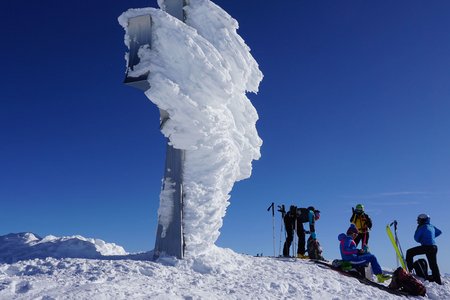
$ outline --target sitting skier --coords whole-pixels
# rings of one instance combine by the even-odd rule
[[[287,236],[284,244],[283,251],[283,256],[288,257],[289,255],[289,251],[294,235],[294,229],[297,232],[298,240],[297,257],[302,258],[309,258],[305,254],[306,251],[305,246],[305,233],[310,233],[310,237],[314,240],[316,239],[315,225],[315,221],[320,218],[320,211],[311,206],[307,208],[298,208],[295,206],[290,206],[290,210],[288,211],[284,217],[284,222]],[[304,231],[303,223],[309,223],[309,231]]]
[[[354,240],[356,245],[358,245],[361,240],[362,242],[362,247],[366,246],[368,245],[369,237],[369,231],[372,227],[372,222],[370,217],[364,211],[364,206],[361,204],[357,204],[355,208],[352,207],[352,215],[349,222],[355,224],[356,228],[357,228],[359,233],[358,234]]]
[[[378,262],[376,257],[372,254],[362,249],[357,249],[354,239],[358,234],[358,230],[354,224],[351,224],[346,233],[347,234],[341,233],[338,237],[340,244],[340,249],[341,255],[343,260],[352,263],[361,263],[366,262],[371,264],[372,271],[376,276],[379,283],[383,282],[391,277],[391,276],[383,274],[381,267]]]
[[[413,259],[415,255],[425,254],[428,260],[429,265],[432,272],[432,276],[431,280],[439,284],[442,284],[441,279],[440,272],[437,264],[437,260],[436,256],[438,249],[436,245],[435,238],[439,236],[442,233],[441,230],[430,224],[430,217],[425,214],[420,214],[417,219],[418,225],[414,237],[415,241],[421,244],[421,246],[414,247],[407,250],[406,255],[406,263],[409,270],[411,272],[413,268]]]

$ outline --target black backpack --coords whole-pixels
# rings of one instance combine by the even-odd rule
[[[414,270],[416,275],[422,278],[427,279],[428,279],[428,265],[426,260],[422,258],[417,260],[413,263],[413,268]]]
[[[314,207],[311,206],[307,208],[297,208],[297,221],[303,223],[309,222],[309,212],[312,211],[310,210],[315,211]]]

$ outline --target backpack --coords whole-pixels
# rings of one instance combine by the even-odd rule
[[[388,287],[395,290],[400,290],[414,296],[425,296],[426,292],[426,289],[423,283],[404,270],[402,267],[398,267],[394,272],[391,282]]]
[[[413,268],[414,270],[416,275],[422,278],[427,279],[428,279],[428,265],[426,260],[422,258],[417,260],[413,263]]]
[[[315,211],[315,208],[312,206],[311,206],[307,208],[297,208],[297,221],[303,223],[309,222],[309,215],[310,211]]]
[[[325,260],[322,254],[323,251],[318,240],[316,238],[315,240],[310,237],[312,236],[310,236],[307,241],[307,249],[308,255],[310,259],[323,260]]]

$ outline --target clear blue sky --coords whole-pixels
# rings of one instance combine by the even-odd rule
[[[385,225],[395,219],[399,221],[399,235],[404,249],[416,245],[413,239],[416,215],[423,212],[431,215],[432,222],[444,232],[438,239],[438,261],[443,272],[450,272],[448,253],[450,231],[448,219],[450,186],[450,1],[282,1],[274,5],[256,0],[232,1],[214,1],[231,14],[240,24],[239,32],[250,47],[265,76],[258,95],[249,95],[261,116],[257,127],[263,141],[262,158],[255,162],[252,177],[235,185],[218,245],[243,253],[272,255],[272,215],[265,210],[271,203],[304,206],[314,205],[323,212],[316,228],[327,258],[338,257],[337,235],[347,228],[352,206],[363,203],[374,222],[370,247],[386,267],[395,267],[395,257],[384,230]],[[122,84],[125,70],[123,32],[116,19],[126,8],[156,6],[156,1],[8,1],[0,4],[2,46],[0,50],[2,61],[0,100],[0,199],[2,206],[0,234],[24,231],[61,236],[78,234],[120,244],[129,251],[150,250],[154,246],[157,212],[165,152],[164,140],[159,130],[158,109],[140,92]],[[275,215],[276,253],[279,248],[280,218],[280,214]]]

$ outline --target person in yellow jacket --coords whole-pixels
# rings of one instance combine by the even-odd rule
[[[357,204],[354,209],[352,206],[352,215],[350,219],[350,222],[355,225],[358,230],[358,234],[354,240],[357,246],[361,240],[362,242],[362,247],[367,247],[369,239],[369,232],[372,227],[372,221],[370,217],[364,212],[364,206],[361,204]]]

